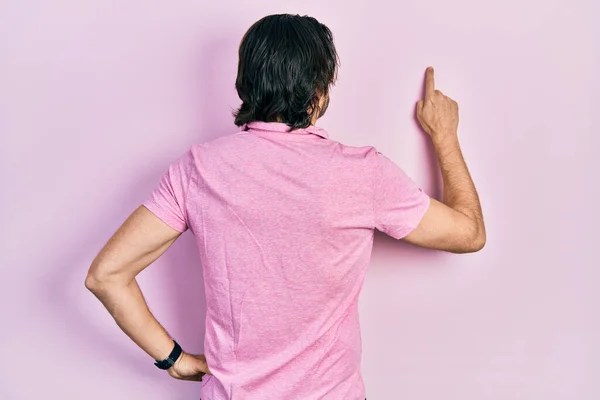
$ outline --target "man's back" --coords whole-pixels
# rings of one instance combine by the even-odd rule
[[[147,202],[132,213],[95,258],[84,283],[106,307],[122,330],[175,379],[203,381],[204,400],[363,400],[364,388],[360,370],[361,343],[356,304],[371,253],[374,229],[418,246],[460,253],[478,251],[485,245],[486,237],[480,202],[460,149],[458,138],[458,104],[435,88],[433,68],[426,71],[424,99],[417,103],[417,119],[431,137],[442,172],[445,204],[430,198],[393,162],[371,146],[350,147],[331,140],[326,132],[314,126],[329,105],[329,90],[336,80],[338,60],[331,30],[313,17],[279,14],[264,17],[251,26],[240,43],[236,89],[242,103],[234,113],[236,125],[244,130],[194,147],[171,166]],[[149,311],[135,277],[153,262],[189,227],[196,236],[203,266],[207,300],[205,354],[186,353]]]
[[[314,127],[287,132],[286,124],[255,122],[248,125],[249,129],[195,146],[172,166],[145,206],[173,228],[181,231],[188,227],[195,233],[203,265],[207,305],[205,355],[212,375],[204,378],[204,400],[257,398],[266,399],[364,399],[365,391],[360,370],[361,342],[358,315],[358,298],[370,258],[376,221],[386,220],[381,229],[399,232],[415,228],[427,207],[429,198],[372,146],[358,147],[347,146],[330,139],[324,130]],[[378,201],[382,191],[395,189],[403,192],[394,212]],[[383,184],[378,179],[394,177]]]

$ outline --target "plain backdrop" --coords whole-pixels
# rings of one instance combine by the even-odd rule
[[[237,131],[230,113],[239,103],[234,87],[239,41],[248,27],[263,15],[285,12],[313,15],[333,30],[342,65],[326,116],[319,122],[334,140],[355,146],[373,145],[396,162],[433,196],[440,196],[439,178],[428,139],[415,124],[413,107],[421,94],[424,68],[435,66],[438,88],[460,102],[460,136],[466,158],[482,199],[489,240],[484,250],[473,255],[453,255],[418,249],[377,233],[371,265],[360,300],[363,347],[363,372],[369,400],[518,400],[592,400],[600,398],[600,306],[598,241],[600,88],[599,2],[592,0],[262,1],[58,1],[4,0],[0,6],[0,270],[0,399],[5,400],[199,399],[199,384],[170,380],[119,329],[100,303],[83,286],[88,264],[128,214],[144,200],[169,164],[192,144]],[[159,260],[140,275],[139,282],[155,315],[188,351],[202,352],[205,310],[202,269],[189,231]]]

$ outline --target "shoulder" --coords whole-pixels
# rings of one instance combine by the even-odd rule
[[[359,167],[359,173],[365,174],[372,178],[377,176],[384,169],[395,166],[398,167],[392,160],[382,153],[379,149],[372,145],[360,146],[353,146],[345,145],[340,143],[340,150],[346,160],[350,160],[352,164]]]
[[[213,151],[217,151],[225,147],[238,146],[247,140],[252,139],[252,135],[251,135],[244,131],[236,131],[234,132],[230,132],[213,138],[196,145],[198,146],[206,152]]]
[[[338,153],[345,158],[356,160],[362,160],[366,162],[372,162],[373,158],[376,157],[379,152],[374,146],[367,145],[363,146],[355,146],[346,144],[333,140],[329,140],[331,146],[335,147]]]

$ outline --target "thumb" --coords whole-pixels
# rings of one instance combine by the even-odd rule
[[[202,367],[202,363],[200,359],[198,359],[198,357],[194,355],[193,354],[191,358],[190,356],[189,364],[190,368],[196,373],[200,372]]]
[[[424,102],[423,100],[419,100],[417,103],[416,108],[416,115],[418,120],[421,121],[421,117],[423,110]]]

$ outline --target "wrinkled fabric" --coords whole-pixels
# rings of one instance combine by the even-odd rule
[[[180,232],[190,229],[196,238],[203,270],[206,298],[206,326],[204,350],[212,375],[204,376],[201,396],[205,400],[364,400],[365,392],[361,371],[361,339],[358,310],[358,299],[370,259],[375,228],[399,240],[411,232],[418,224],[428,207],[430,199],[396,164],[372,146],[354,147],[332,140],[324,129],[314,126],[289,132],[287,124],[252,122],[238,132],[193,146],[171,165],[144,205],[171,228]]]

